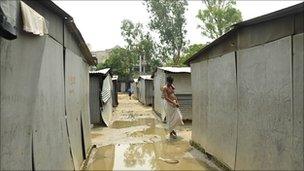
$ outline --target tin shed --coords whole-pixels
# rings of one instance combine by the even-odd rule
[[[139,90],[138,83],[138,79],[133,79],[133,82],[131,84],[131,89],[133,93],[133,97],[136,99],[138,99],[138,94]]]
[[[113,103],[113,107],[117,107],[118,105],[118,77],[117,75],[113,75],[112,79],[113,87],[113,97],[112,95]]]
[[[180,103],[180,107],[182,115],[184,120],[191,120],[192,118],[192,101],[191,80],[191,68],[189,67],[158,67],[156,71],[154,72],[152,76],[154,81],[153,80],[154,88],[154,103],[153,107],[155,112],[163,119],[164,119],[166,114],[165,114],[163,105],[163,101],[161,89],[166,83],[166,78],[169,76],[173,77],[176,89],[175,93]]]
[[[304,170],[303,127],[303,72],[303,40],[304,2],[297,5],[272,13],[236,24],[233,29],[201,50],[186,62],[191,65],[192,73],[193,109],[192,139],[209,153],[233,170]]]
[[[152,80],[151,75],[143,75],[138,78],[138,98],[141,103],[145,105],[152,105],[153,101],[153,78]]]
[[[112,98],[113,94],[113,86],[112,77],[110,73],[110,68],[100,70],[96,71],[90,71],[90,108],[91,124],[99,124],[104,123],[108,126],[111,119],[113,108],[113,102]]]
[[[0,152],[1,158],[0,170],[79,170],[83,160],[87,158],[88,152],[91,147],[89,116],[89,65],[96,65],[96,60],[92,56],[73,20],[74,19],[49,0],[41,1],[0,1],[0,46],[1,72],[1,116],[1,148]],[[2,19],[8,20],[2,23]]]

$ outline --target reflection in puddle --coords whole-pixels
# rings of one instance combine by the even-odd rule
[[[135,126],[146,125],[150,126],[151,125],[155,125],[155,119],[153,118],[137,118],[139,119],[129,120],[117,120],[112,123],[110,127],[113,128],[117,128],[115,129],[121,128],[125,128]]]
[[[110,145],[99,148],[95,155],[94,154],[93,163],[89,163],[87,170],[190,170],[210,170],[210,168],[202,161],[196,159],[192,157],[185,157],[185,155],[189,150],[190,147],[187,141],[164,141],[160,142],[153,143],[133,144],[126,144]],[[177,163],[166,162],[160,159],[177,160]]]
[[[94,128],[91,133],[92,137],[92,141],[98,148],[93,150],[85,170],[212,170],[205,162],[205,159],[200,158],[200,152],[191,148],[188,142],[191,136],[191,124],[183,126],[178,132],[179,137],[174,140],[168,139],[168,133],[164,128],[164,124],[156,119],[150,107],[144,107],[138,101],[129,100],[127,96],[122,96],[124,97],[115,112],[115,118],[110,126],[105,128]],[[132,108],[129,107],[132,103]]]

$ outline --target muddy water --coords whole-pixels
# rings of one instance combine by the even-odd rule
[[[214,170],[215,168],[203,158],[201,154],[190,146],[188,141],[191,135],[191,130],[189,130],[189,126],[180,127],[178,132],[179,136],[177,139],[170,139],[163,123],[162,123],[154,116],[151,108],[143,106],[135,100],[128,100],[127,95],[120,95],[120,104],[114,113],[114,119],[110,127],[106,128],[99,128],[93,129],[91,135],[93,143],[97,145],[98,148],[93,150],[87,166],[86,166],[85,170]]]

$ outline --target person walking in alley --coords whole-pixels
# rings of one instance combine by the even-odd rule
[[[177,136],[177,134],[174,128],[179,125],[183,125],[182,116],[179,107],[181,105],[179,105],[177,97],[175,95],[174,90],[175,92],[175,87],[173,84],[173,78],[169,76],[169,77],[166,78],[166,85],[163,86],[162,89],[164,101],[164,110],[166,114],[166,120],[169,132],[170,132],[170,138],[176,138]]]
[[[132,93],[132,89],[130,88],[129,87],[127,91],[128,93],[130,101],[131,99]]]

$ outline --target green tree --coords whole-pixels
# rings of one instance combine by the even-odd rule
[[[202,24],[198,26],[202,29],[202,35],[203,35],[211,39],[216,39],[230,30],[232,25],[238,22],[242,21],[242,16],[240,10],[236,9],[236,0],[203,0],[207,8],[207,9],[203,10],[199,10],[197,17],[198,18],[202,21]]]
[[[138,59],[141,58],[143,59],[141,60],[147,63],[146,68],[148,73],[154,70],[156,64],[160,63],[160,60],[157,59],[157,57],[155,49],[155,44],[152,37],[149,32],[144,33],[143,29],[143,25],[140,23],[135,23],[135,25],[132,21],[128,20],[123,20],[122,23],[121,30],[121,34],[126,42],[127,44],[127,49],[131,51]]]
[[[170,62],[166,65],[169,66],[187,66],[183,63],[185,63],[185,61],[191,57],[205,46],[206,45],[200,44],[193,44],[189,46],[185,49],[185,50],[180,59],[179,63],[175,64],[174,65],[173,61]]]
[[[131,21],[126,19],[122,21],[121,30],[121,35],[122,35],[124,39],[127,44],[128,49],[132,50],[132,49],[136,47],[139,42],[140,42],[142,37],[143,37],[143,25],[140,23],[135,23],[135,24]]]
[[[110,68],[112,69],[113,74],[118,75],[122,78],[131,78],[134,74],[134,67],[136,64],[138,59],[136,57],[132,52],[127,49],[123,48],[115,48],[110,52],[109,57],[104,63],[101,63],[97,65],[97,69]]]
[[[178,63],[183,49],[186,44],[185,36],[186,32],[185,26],[186,20],[184,15],[186,10],[187,2],[186,0],[145,0],[147,9],[150,14],[150,21],[149,26],[151,30],[156,31],[159,35],[161,46],[160,52],[161,56],[163,62],[166,62],[169,58],[173,58],[174,63]]]

